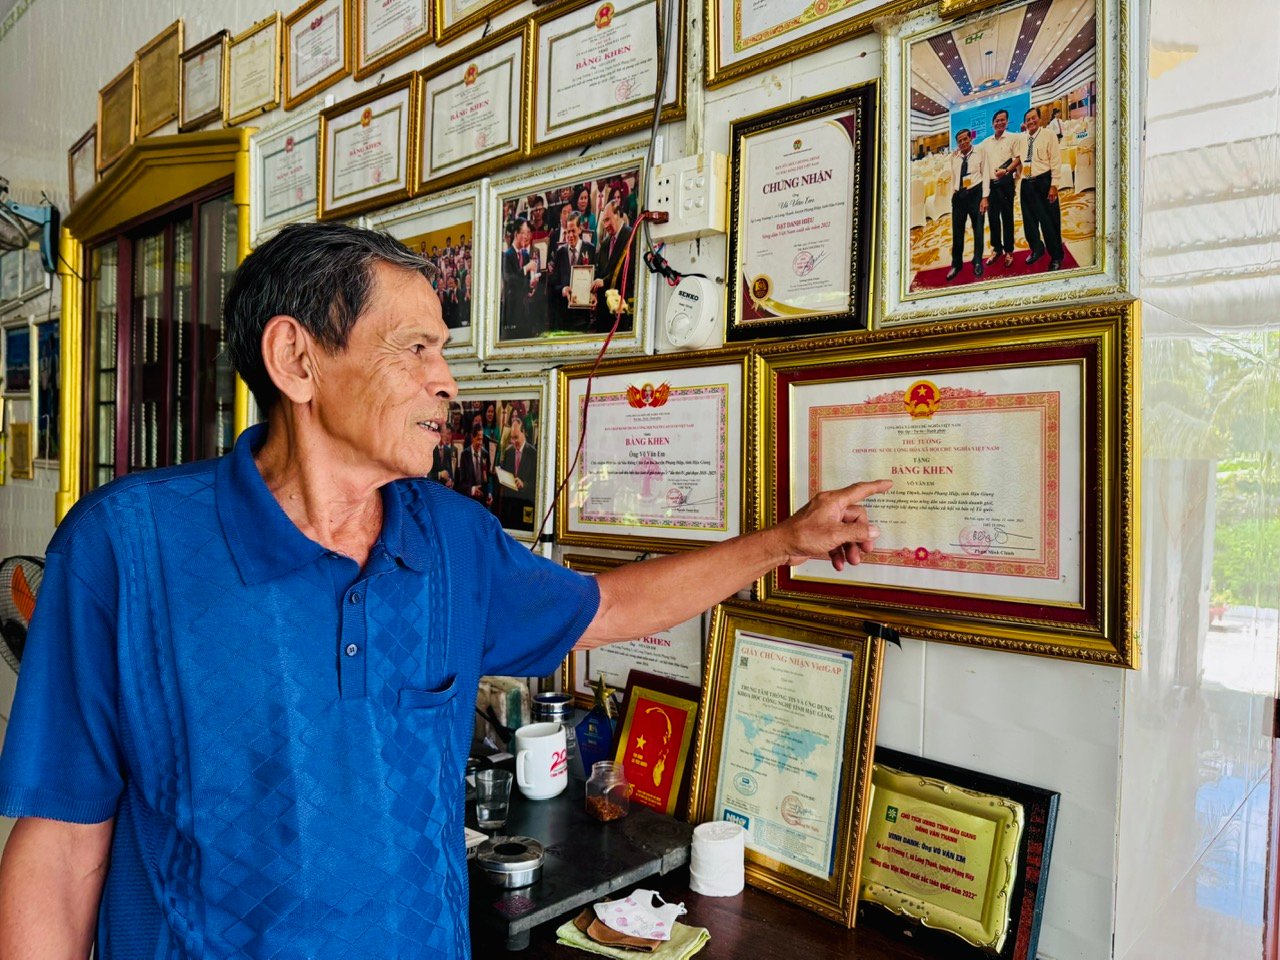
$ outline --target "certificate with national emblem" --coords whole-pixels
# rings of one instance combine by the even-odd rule
[[[272,109],[279,104],[281,19],[276,12],[230,40],[228,54],[229,67],[227,125],[234,125]]]
[[[179,120],[181,132],[191,132],[212,122],[222,120],[226,101],[228,32],[223,30],[182,53],[181,58],[182,83]]]
[[[408,75],[329,107],[321,113],[322,175],[320,218],[327,219],[387,205],[410,195],[410,164],[414,142],[413,77]]]
[[[312,96],[340,80],[350,72],[350,52],[348,40],[348,9],[346,0],[309,0],[286,17],[284,28],[284,68],[285,86],[284,105],[286,109],[292,109]]]
[[[376,73],[379,69],[432,42],[431,0],[354,0],[352,7],[355,54],[354,76],[359,80]]]
[[[318,188],[319,133],[319,117],[314,114],[256,134],[251,143],[254,229],[255,242],[259,242],[284,224],[315,216]]]

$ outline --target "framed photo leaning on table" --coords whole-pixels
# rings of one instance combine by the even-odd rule
[[[585,363],[561,369],[559,379],[560,413],[558,475],[570,477],[556,515],[558,543],[630,550],[679,550],[731,538],[745,530],[746,492],[743,423],[746,419],[747,355],[743,349],[722,350],[602,362],[592,381],[589,403],[586,391],[592,365]]]
[[[697,758],[692,777],[691,821],[724,820],[739,823],[746,833],[746,881],[848,927],[854,925],[864,829],[867,817],[884,640],[870,637],[850,619],[774,605],[733,600],[714,608],[700,711]]]
[[[949,317],[1132,294],[1136,281],[1136,252],[1129,248],[1129,211],[1136,209],[1137,87],[1129,74],[1136,57],[1133,0],[1016,0],[958,19],[942,19],[935,7],[903,20],[884,35],[885,110],[882,128],[884,231],[878,322],[882,326],[940,320]]]
[[[763,580],[764,597],[853,612],[913,636],[1117,666],[1138,666],[1135,570],[1138,409],[1137,386],[1138,306],[1126,302],[983,320],[957,321],[929,330],[893,331],[842,338],[821,348],[783,346],[760,349],[754,443],[762,465],[760,525],[770,526],[805,504],[814,493],[864,479],[889,478],[895,487],[866,501],[868,515],[881,531],[872,553],[840,572],[817,560],[774,570]]]

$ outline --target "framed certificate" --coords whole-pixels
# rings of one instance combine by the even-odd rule
[[[352,31],[355,57],[354,74],[357,80],[367,78],[386,66],[432,42],[433,35],[431,7],[433,0],[352,0]]]
[[[146,136],[178,118],[181,77],[179,59],[183,49],[183,21],[177,20],[136,52],[138,97],[137,118],[138,136]]]
[[[894,489],[867,500],[868,515],[882,533],[864,562],[838,571],[818,560],[776,570],[764,580],[765,597],[855,610],[913,636],[1131,667],[1137,666],[1134,558],[1137,306],[1123,303],[949,325],[924,338],[862,334],[821,350],[763,348],[755,423],[761,424],[763,527],[789,515],[819,491],[879,477],[894,480]]]
[[[706,86],[716,87],[750,74],[797,58],[856,34],[869,31],[875,18],[921,5],[922,0],[770,0],[706,0],[705,15],[707,46],[705,64]]]
[[[419,74],[420,142],[419,191],[435,190],[517,161],[525,153],[528,128],[524,96],[529,77],[532,25],[522,22]]]
[[[96,183],[95,163],[97,140],[97,126],[95,125],[85,132],[68,150],[69,201],[72,206]]]
[[[744,530],[743,441],[747,359],[744,351],[730,349],[664,357],[606,361],[593,373],[590,363],[563,368],[560,374],[561,419],[558,476],[570,478],[557,515],[557,541],[563,544],[636,549],[676,550],[734,537]]]
[[[435,31],[437,42],[445,43],[481,24],[490,18],[522,1],[520,0],[434,0],[435,12]]]
[[[190,132],[224,119],[227,100],[227,55],[229,32],[222,30],[181,54],[181,83],[180,132]]]
[[[688,809],[690,762],[699,705],[699,688],[642,671],[633,671],[629,677],[619,728],[615,762],[621,764],[631,789],[629,801],[688,821]]]
[[[662,2],[658,0],[591,0],[544,13],[537,20],[532,151],[539,154],[605,138],[623,132],[650,126],[659,64],[657,39]],[[684,110],[684,4],[681,0],[674,27],[665,33],[673,40],[668,49],[662,113],[664,121],[682,117]]]
[[[799,336],[850,331],[868,326],[871,262],[873,256],[876,83],[804,101],[731,124],[731,205],[734,212],[729,233],[730,290],[727,337],[731,341],[776,336]]]
[[[870,637],[846,618],[757,603],[728,601],[714,608],[702,701],[698,758],[692,780],[693,822],[721,819],[739,823],[746,833],[746,881],[849,927],[853,926],[869,797],[884,641]]]
[[[291,118],[285,123],[254,134],[250,144],[251,178],[253,201],[251,205],[253,243],[258,244],[287,223],[314,218],[317,210],[319,158],[319,113],[313,112],[306,116]]]
[[[136,60],[100,90],[98,101],[97,170],[100,176],[121,156],[134,141],[136,102]]]
[[[336,83],[351,72],[351,55],[348,37],[348,0],[308,0],[284,19],[284,108],[291,110],[319,92]]]
[[[236,125],[275,108],[280,102],[281,19],[277,12],[230,39],[228,51],[228,87],[227,126]]]
[[[494,268],[488,272],[488,315],[497,319],[486,327],[484,358],[555,358],[573,360],[594,356],[612,329],[611,352],[616,356],[646,352],[653,333],[649,317],[652,283],[637,251],[634,229],[643,206],[642,190],[646,179],[644,147],[634,145],[520,174],[492,183],[488,256]],[[574,266],[592,266],[592,309],[570,308]]]
[[[361,93],[322,111],[320,115],[321,167],[320,219],[333,219],[392,204],[410,196],[413,152],[416,143],[413,75],[409,74]]]
[[[594,692],[591,686],[603,673],[607,686],[616,689],[626,689],[633,671],[639,671],[698,688],[702,686],[706,617],[699,615],[672,628],[651,635],[587,650],[572,650],[562,666],[562,689],[573,697],[575,705],[588,709],[594,704]],[[605,557],[568,554],[562,560],[567,568],[585,573],[597,574],[629,562]]]
[[[886,201],[878,298],[880,326],[938,321],[952,317],[1129,296],[1136,288],[1136,253],[1130,254],[1129,210],[1138,209],[1135,169],[1141,123],[1131,65],[1136,64],[1137,4],[1127,0],[1020,0],[957,19],[945,19],[935,7],[901,20],[885,33],[883,45],[885,88],[881,193]],[[1023,52],[1034,24],[1034,56]],[[988,76],[987,63],[1010,65]]]
[[[486,230],[487,181],[480,181],[453,191],[434,194],[388,213],[371,216],[370,225],[375,229],[389,233],[426,258],[435,268],[434,286],[440,299],[444,322],[451,332],[445,355],[450,358],[475,359],[483,337],[479,328],[485,318],[477,302],[482,286],[479,279],[483,271],[476,254],[488,248],[480,234]],[[495,458],[500,452],[495,446],[490,452]],[[454,437],[459,443],[466,438]]]
[[[446,441],[438,448],[430,477],[477,502],[499,519],[505,530],[518,540],[533,543],[549,512],[553,484],[551,442],[547,431],[556,420],[548,405],[555,402],[547,389],[547,377],[540,375],[460,378],[457,397],[452,403]]]

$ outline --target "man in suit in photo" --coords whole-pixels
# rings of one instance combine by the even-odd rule
[[[614,316],[610,313],[604,292],[620,284],[624,285],[621,292],[624,299],[629,298],[634,288],[635,264],[629,265],[624,282],[619,274],[619,268],[630,242],[632,230],[619,208],[617,201],[609,201],[602,210],[599,218],[601,240],[593,290],[596,295],[596,323],[598,328],[608,330],[613,326]],[[625,318],[619,329],[630,330],[630,323]]]
[[[594,246],[581,238],[581,216],[574,210],[568,214],[563,231],[564,243],[555,250],[551,281],[551,290],[554,306],[556,327],[563,330],[585,328],[592,314],[591,309],[571,308],[570,303],[570,292],[574,266],[594,266],[597,261],[597,254]]]
[[[1020,141],[1017,135],[1007,132],[1009,117],[1007,109],[998,109],[992,117],[993,134],[982,142],[980,148],[984,154],[987,173],[990,178],[987,209],[992,255],[987,263],[992,266],[999,258],[1006,268],[1013,266],[1014,234],[1014,204],[1017,177],[1020,163],[1018,146]]]
[[[510,444],[504,452],[501,465],[503,469],[512,475],[515,489],[502,485],[500,492],[500,503],[499,516],[503,526],[509,529],[530,530],[534,529],[534,498],[536,490],[537,464],[536,448],[526,440],[523,423],[517,418],[513,418],[510,427]]]
[[[516,339],[532,337],[532,322],[531,313],[534,288],[534,277],[538,269],[537,261],[530,254],[531,229],[527,220],[521,218],[515,222],[511,246],[504,251],[502,261],[502,289],[501,322],[502,332]]]
[[[1041,127],[1038,109],[1032,108],[1025,116],[1026,131],[1022,136],[1019,149],[1022,169],[1021,204],[1025,232],[1031,251],[1026,261],[1027,265],[1032,265],[1048,254],[1048,270],[1055,271],[1061,268],[1064,252],[1061,237],[1061,213],[1058,194],[1061,176],[1060,146],[1055,135]]]
[[[432,466],[429,478],[451,488],[453,488],[457,470],[456,450],[452,442],[452,430],[448,424],[442,424],[441,429],[441,443],[432,452]]]
[[[984,271],[983,251],[984,247],[983,218],[988,209],[989,179],[985,152],[973,149],[973,133],[965,128],[956,134],[958,150],[950,157],[951,186],[952,240],[951,268],[945,278],[949,282],[959,276],[963,263],[966,225],[971,225],[974,238],[973,271],[974,278],[980,278]]]
[[[493,502],[493,479],[489,453],[484,441],[483,427],[479,427],[472,430],[469,445],[460,453],[455,489],[491,510]]]

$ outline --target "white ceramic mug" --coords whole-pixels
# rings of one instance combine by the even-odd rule
[[[558,795],[567,787],[568,773],[566,735],[562,724],[554,722],[540,722],[525,725],[516,730],[514,736],[516,781],[524,796],[532,800],[548,799]]]

